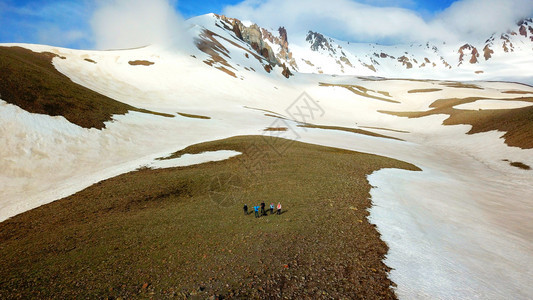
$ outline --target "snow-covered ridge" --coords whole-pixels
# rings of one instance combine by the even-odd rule
[[[496,33],[486,38],[485,42],[473,41],[458,44],[432,43],[386,46],[377,44],[353,43],[333,39],[317,32],[309,31],[306,36],[295,36],[281,27],[276,31],[268,30],[250,22],[243,23],[237,19],[212,14],[208,16],[220,23],[225,30],[235,33],[235,37],[250,45],[256,52],[274,64],[287,66],[292,72],[343,75],[422,78],[468,80],[495,80],[525,78],[521,81],[531,82],[533,74],[533,24],[531,19],[526,19],[518,23],[516,30],[505,33]],[[202,16],[188,20],[193,24],[206,17]]]

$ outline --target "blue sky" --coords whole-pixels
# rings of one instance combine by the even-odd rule
[[[234,5],[243,1],[241,0],[235,0],[215,1],[213,0],[203,1],[180,0],[176,6],[177,10],[186,18],[187,18],[212,12],[217,13],[221,13],[226,5]],[[413,9],[423,14],[433,13],[437,11],[440,11],[448,7],[455,0],[449,0],[419,1],[421,0],[413,1],[389,1],[383,0],[374,1],[362,1],[361,2],[381,7],[388,6],[395,6]]]
[[[204,1],[184,0],[157,0],[174,8],[180,18],[187,18],[211,12],[252,20],[263,26],[277,26],[284,25],[295,31],[311,29],[335,37],[353,41],[376,42],[388,41],[392,43],[399,41],[403,42],[420,37],[421,39],[430,38],[432,33],[436,35],[455,37],[484,28],[488,32],[513,23],[520,13],[529,16],[533,15],[533,0],[436,0],[432,1],[418,0],[247,0]],[[46,44],[73,48],[92,49],[98,44],[93,17],[99,7],[126,0],[46,0],[42,1],[30,0],[0,0],[0,43],[15,42]],[[381,23],[388,24],[388,32],[378,30],[375,21],[382,17]],[[413,32],[412,34],[398,37],[398,32]],[[151,3],[156,0],[128,0],[133,1]],[[462,25],[454,27],[454,22]]]
[[[216,1],[212,0],[204,1],[182,0],[177,2],[175,5],[177,9],[181,14],[184,18],[188,18],[209,13],[221,13],[224,7],[228,5],[234,5],[242,1],[239,0],[234,0]]]

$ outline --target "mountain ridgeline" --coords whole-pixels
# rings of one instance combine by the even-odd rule
[[[263,28],[256,24],[220,15],[211,14],[216,26],[230,34],[236,41],[260,57],[267,72],[271,72],[275,66],[279,66],[284,76],[288,78],[295,73],[313,73],[337,75],[358,75],[363,76],[439,78],[451,73],[456,77],[463,79],[488,79],[502,71],[502,66],[510,71],[516,66],[530,61],[533,53],[533,19],[521,20],[514,29],[504,33],[494,33],[483,42],[466,41],[458,44],[449,43],[445,41],[438,43],[434,42],[400,45],[385,45],[362,43],[353,43],[337,40],[318,32],[310,31],[304,36],[291,36],[283,26],[276,30]],[[189,21],[194,23],[195,17]]]

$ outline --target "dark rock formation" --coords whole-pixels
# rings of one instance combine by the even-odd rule
[[[484,56],[485,60],[489,60],[492,56],[493,53],[494,55],[494,51],[491,49],[490,49],[489,45],[486,45],[483,50],[484,52]]]
[[[321,34],[316,32],[309,31],[305,41],[309,42],[311,44],[311,48],[313,51],[317,51],[320,49],[328,51],[333,53],[334,55],[336,52],[336,50],[332,48],[330,44],[326,38]]]
[[[458,51],[460,55],[459,58],[459,65],[461,65],[463,61],[467,51],[470,51],[471,57],[469,61],[472,64],[474,64],[478,62],[477,59],[478,56],[479,58],[479,53],[477,49],[473,46],[469,44],[464,44],[466,45],[461,46]]]
[[[404,56],[399,57],[398,60],[398,61],[402,63],[402,65],[406,67],[407,69],[411,69],[413,67],[412,63],[411,63],[409,58],[404,55]]]
[[[477,60],[477,56],[478,58],[479,56],[478,50],[474,47],[472,51],[472,56],[469,62],[472,64],[474,64],[478,62]]]
[[[242,32],[241,32],[240,28],[235,20],[234,19],[233,24],[232,30],[239,39],[243,40]]]
[[[521,25],[519,29],[520,36],[521,35],[527,37],[527,28],[523,25]]]
[[[500,38],[503,40],[502,49],[503,47],[504,52],[514,52],[514,46],[510,40],[508,35],[504,34],[502,34]]]
[[[293,75],[289,69],[289,68],[286,67],[285,63],[283,63],[282,66],[283,69],[282,74],[283,75],[287,78],[288,78]]]
[[[288,49],[288,45],[289,45],[288,41],[288,37],[286,29],[283,27],[279,27],[278,31],[280,35],[282,48]]]

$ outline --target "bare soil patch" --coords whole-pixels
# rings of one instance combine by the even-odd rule
[[[461,82],[453,82],[449,81],[451,82],[441,82],[440,84],[447,87],[456,88],[477,89],[484,89],[474,84],[469,84]]]
[[[266,131],[281,131],[283,132],[288,130],[288,128],[286,127],[269,127],[263,130]]]
[[[178,112],[179,115],[185,117],[189,118],[204,119],[211,119],[211,117],[206,116],[198,115],[183,113]]]
[[[512,90],[508,91],[504,91],[501,93],[510,94],[533,94],[533,92],[531,91],[517,91]]]
[[[442,89],[436,88],[430,88],[428,89],[419,89],[409,90],[408,93],[426,93],[433,92],[442,91]]]
[[[530,166],[520,162],[510,162],[510,165],[518,168],[526,170],[530,170],[531,168]]]
[[[531,170],[531,168],[530,166],[525,164],[521,162],[512,162],[506,159],[502,160],[508,162],[511,166],[519,168],[525,170]]]
[[[175,155],[221,150],[236,150],[250,157],[258,150],[270,159],[261,159],[262,172],[254,176],[238,157],[189,167],[136,171],[98,183],[74,195],[16,216],[0,224],[0,299],[36,298],[205,298],[216,295],[222,298],[257,299],[329,299],[333,298],[396,299],[387,275],[390,269],[382,262],[388,250],[374,226],[367,222],[368,209],[371,205],[367,175],[381,168],[399,168],[419,170],[412,165],[388,158],[295,142],[281,157],[271,149],[276,138],[246,136],[191,146]],[[243,215],[242,204],[257,205],[262,201],[268,203],[281,201],[284,213],[254,218],[253,214]]]
[[[133,66],[147,66],[154,65],[155,63],[150,61],[144,60],[135,60],[133,61],[129,61],[128,63]]]
[[[335,130],[348,132],[370,136],[382,138],[392,139],[401,141],[405,141],[404,140],[397,138],[384,135],[360,129],[343,127],[335,126],[330,126],[318,125],[310,124],[307,124],[303,125],[298,125],[298,127],[311,128],[315,128],[327,130]]]
[[[385,91],[375,91],[378,93],[383,95],[387,97],[392,97],[389,92]]]

